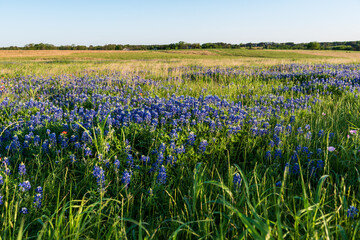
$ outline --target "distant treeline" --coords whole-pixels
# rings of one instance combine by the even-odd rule
[[[321,42],[299,43],[288,42],[284,43],[267,42],[253,43],[248,43],[232,44],[220,42],[214,43],[206,43],[202,44],[196,43],[188,43],[181,41],[179,43],[175,43],[160,45],[132,45],[110,44],[101,46],[69,45],[56,46],[51,44],[40,43],[36,44],[28,44],[23,47],[12,46],[0,48],[2,50],[158,50],[193,49],[208,49],[225,48],[234,49],[245,48],[252,49],[250,48],[273,49],[299,49],[322,50],[349,50],[360,51],[360,41],[331,42]]]

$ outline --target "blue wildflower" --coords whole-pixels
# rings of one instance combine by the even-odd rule
[[[199,148],[199,149],[203,154],[206,150],[206,146],[207,148],[208,142],[206,140],[202,140],[200,143]]]
[[[351,205],[347,211],[347,217],[354,218],[357,214],[358,216],[358,211],[359,211],[355,206]]]
[[[42,194],[38,193],[36,195],[35,193],[33,204],[35,208],[41,208],[42,202]]]
[[[101,168],[103,167],[100,167],[96,165],[95,165],[93,170],[93,174],[96,179],[97,183],[99,187],[99,191],[101,192],[104,191],[105,185],[105,171]]]
[[[129,185],[130,184],[132,172],[130,171],[125,170],[123,173],[123,175],[121,181],[125,186],[127,189]]]
[[[18,171],[20,176],[22,176],[26,175],[26,168],[24,163],[22,162],[23,163],[19,164]]]
[[[43,192],[43,188],[40,186],[38,186],[35,190],[36,192],[42,194]]]
[[[293,114],[290,118],[290,123],[291,123],[295,121],[295,116]]]
[[[282,153],[281,149],[276,149],[274,155],[275,160],[277,158],[281,158],[282,157]]]
[[[23,215],[28,214],[28,209],[25,207],[24,207],[20,209],[20,213],[25,214]]]
[[[165,143],[161,143],[159,147],[158,152],[163,153],[165,152],[166,148],[166,144]]]
[[[233,178],[233,182],[234,186],[235,189],[239,189],[240,188],[242,179],[239,173],[236,173]]]
[[[91,156],[92,154],[92,152],[90,148],[88,147],[86,147],[84,152],[85,156]]]
[[[167,179],[165,178],[167,178],[166,169],[164,166],[161,166],[160,170],[159,168],[159,172],[157,178],[157,182],[161,184],[166,184]]]
[[[196,136],[193,132],[190,132],[188,138],[187,142],[189,143],[187,144],[194,145],[195,140]]]
[[[20,187],[20,191],[25,192],[25,191],[29,191],[31,189],[31,185],[29,181],[25,181],[21,183],[18,185]]]
[[[126,162],[128,167],[131,168],[135,167],[134,166],[134,162],[133,157],[131,154],[128,154],[127,157],[127,162]]]
[[[271,154],[272,156],[271,151],[267,151],[265,154],[265,159],[267,160],[271,160]]]
[[[140,159],[140,161],[144,164],[148,164],[150,161],[150,157],[142,155]]]
[[[117,173],[120,166],[120,162],[117,157],[116,155],[115,157],[114,164],[115,172]]]

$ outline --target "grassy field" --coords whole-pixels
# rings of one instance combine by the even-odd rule
[[[233,49],[212,49],[208,50],[182,50],[160,51],[61,51],[57,50],[51,51],[0,51],[0,75],[14,74],[15,73],[26,75],[31,74],[43,75],[60,74],[76,74],[85,71],[137,71],[150,70],[155,73],[160,74],[164,73],[168,67],[201,65],[202,66],[221,66],[225,67],[242,66],[256,66],[295,63],[305,64],[324,63],[336,64],[345,63],[358,63],[360,60],[360,53],[356,52],[329,51],[265,50]]]
[[[212,49],[199,50],[126,52],[100,51],[0,51],[0,239],[343,239],[359,239],[360,173],[360,124],[359,111],[360,73],[359,52],[245,50]]]

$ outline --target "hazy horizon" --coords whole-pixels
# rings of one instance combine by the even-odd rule
[[[220,42],[236,44],[243,43],[275,42],[282,43],[286,42],[305,43],[313,41],[322,42],[347,41],[360,41],[360,31],[357,31],[360,21],[358,14],[360,7],[360,2],[354,0],[334,1],[327,1],[323,0],[313,1],[306,0],[301,2],[280,0],[271,2],[263,0],[249,1],[240,1],[228,0],[220,3],[212,0],[205,1],[201,0],[194,2],[186,0],[182,1],[151,1],[137,0],[130,2],[110,0],[97,1],[91,0],[87,1],[81,0],[75,2],[70,0],[54,1],[37,0],[33,1],[17,0],[10,1],[0,0],[0,9],[3,13],[0,17],[0,26],[2,30],[0,37],[0,47],[17,46],[21,47],[30,43],[44,43],[56,45],[98,45],[115,44],[146,45],[175,43],[182,41],[189,43],[197,43]]]

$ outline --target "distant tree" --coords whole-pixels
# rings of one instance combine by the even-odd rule
[[[76,50],[87,50],[87,47],[83,45],[77,45],[76,48]]]
[[[320,44],[317,42],[311,42],[307,44],[307,49],[314,50],[316,50],[320,49]]]

